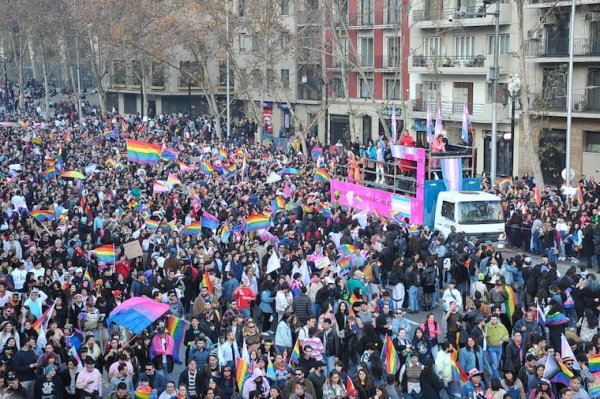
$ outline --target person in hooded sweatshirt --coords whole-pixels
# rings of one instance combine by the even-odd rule
[[[63,384],[61,378],[57,374],[57,367],[54,365],[47,365],[44,370],[44,375],[37,378],[34,384],[34,398],[43,398],[62,399],[63,395]]]
[[[251,391],[258,391],[262,393],[262,396],[267,396],[270,390],[270,386],[268,380],[265,376],[263,371],[259,368],[255,368],[250,378],[244,382],[242,392],[242,399],[249,399]]]

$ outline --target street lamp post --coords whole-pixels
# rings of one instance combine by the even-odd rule
[[[511,175],[512,177],[514,174],[514,158],[515,136],[515,123],[516,103],[520,95],[521,86],[520,85],[520,75],[516,74],[509,77],[507,84],[507,89],[511,102],[511,154],[512,158],[510,167]]]
[[[499,28],[500,2],[497,0],[483,0],[484,8],[493,3],[496,3],[496,11],[492,13],[485,13],[485,15],[491,15],[495,17],[494,53],[493,56],[494,62],[491,73],[493,106],[492,111],[492,126],[491,149],[490,172],[490,181],[492,185],[494,184],[496,179],[497,159],[497,106],[496,102],[499,76]]]

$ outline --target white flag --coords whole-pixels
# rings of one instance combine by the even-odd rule
[[[273,251],[268,261],[267,266],[266,273],[268,274],[280,268],[281,266],[280,262],[275,252],[276,251]]]

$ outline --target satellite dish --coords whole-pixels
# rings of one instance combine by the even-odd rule
[[[566,168],[564,168],[561,173],[562,178],[565,180],[567,180],[567,175]],[[575,177],[575,171],[574,169],[570,169],[570,176],[569,180],[573,180]]]

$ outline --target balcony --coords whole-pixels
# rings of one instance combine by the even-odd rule
[[[530,106],[533,111],[540,114],[552,114],[558,116],[566,116],[567,110],[567,100],[566,96],[557,96],[553,94],[537,93],[530,93],[529,98]],[[598,95],[598,89],[588,89],[582,94],[574,94],[573,97],[572,111],[582,117],[591,117],[595,118],[600,117],[600,95]]]
[[[532,57],[569,57],[569,38],[562,38],[560,39],[550,39],[543,41],[531,41],[527,49],[527,56]],[[600,38],[574,38],[573,56],[600,56]]]
[[[400,10],[387,10],[377,10],[376,11],[360,13],[352,15],[348,18],[348,25],[352,28],[363,28],[370,29],[375,26],[381,27],[382,26],[392,26],[399,27],[402,22],[402,15]]]
[[[437,70],[446,74],[456,74],[460,75],[464,74],[468,75],[477,74],[486,74],[485,65],[486,58],[482,55],[467,57],[460,57],[454,56],[446,57],[413,55],[411,72],[433,73]]]
[[[462,121],[464,108],[464,101],[443,101],[440,103],[443,120],[448,121],[458,122]],[[472,103],[468,104],[469,112],[472,120],[477,123],[491,123],[492,108],[495,104],[491,103]],[[435,100],[430,101],[425,99],[417,99],[412,102],[413,117],[425,120],[428,107],[432,120],[435,120],[438,106]],[[498,122],[504,122],[510,119],[509,107],[504,107],[500,104],[496,104],[498,107]]]
[[[319,17],[320,17],[318,9],[308,9],[310,10],[298,11],[296,14],[296,22],[298,26],[307,25],[317,25],[321,23]]]
[[[494,18],[493,13],[495,13],[497,5],[491,4],[485,11],[483,6],[478,6],[454,8],[443,8],[439,5],[426,9],[417,9],[412,12],[412,22],[414,22],[416,27],[423,28],[440,28],[445,27],[450,28],[458,26],[493,26]],[[500,24],[504,25],[512,23],[512,4],[500,4]]]

